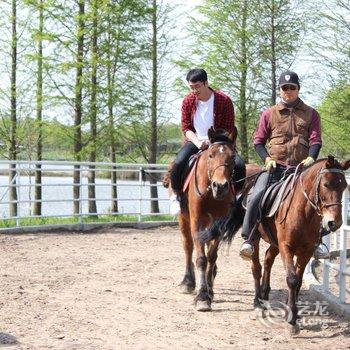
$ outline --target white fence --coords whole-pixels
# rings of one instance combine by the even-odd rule
[[[80,224],[84,218],[92,215],[88,211],[88,201],[96,201],[97,209],[95,216],[104,216],[112,221],[117,216],[124,216],[124,221],[130,218],[142,221],[146,216],[163,215],[169,215],[167,191],[159,180],[154,184],[149,183],[150,178],[157,176],[158,180],[166,170],[166,165],[140,164],[124,164],[77,162],[45,161],[40,162],[28,161],[0,161],[0,216],[3,223],[8,222],[5,226],[10,227],[15,220],[17,226],[21,226],[26,220],[36,218],[75,218]],[[40,163],[42,171],[42,200],[34,200],[34,190],[36,186],[34,179],[34,172]],[[96,198],[88,198],[88,174],[92,165],[96,176],[95,186]],[[116,186],[118,195],[117,199],[118,213],[111,213],[112,202],[116,200],[112,196],[112,185]],[[33,206],[35,202],[41,202],[42,212],[41,216],[33,215]],[[17,200],[10,200],[9,190],[12,186],[17,189]],[[16,175],[10,184],[8,173],[10,165],[15,166],[14,170]],[[158,194],[157,198],[150,198],[150,187],[157,187]],[[151,201],[156,201],[159,207],[159,213],[151,211]],[[10,216],[10,205],[17,204],[17,215]],[[79,183],[73,183],[73,174],[75,170],[79,171]],[[73,198],[73,189],[77,185],[80,189],[78,199]],[[118,179],[114,185],[111,181],[110,176],[112,171],[116,173]],[[79,202],[79,211],[74,213],[73,208],[74,203]]]
[[[342,201],[343,205],[343,225],[338,231],[327,236],[323,240],[330,250],[331,258],[326,260],[319,266],[315,268],[321,281],[320,285],[316,290],[325,296],[325,297],[330,296],[330,301],[336,301],[341,307],[345,307],[347,311],[350,311],[350,239],[350,199],[349,190],[350,186],[349,186],[344,192]],[[306,272],[306,279],[310,278],[311,274],[311,264],[309,264]],[[347,177],[347,182],[350,185],[350,177]]]

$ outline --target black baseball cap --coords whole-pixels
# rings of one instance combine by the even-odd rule
[[[279,87],[281,87],[285,85],[293,85],[298,86],[299,90],[300,88],[299,78],[297,74],[298,73],[296,73],[292,71],[285,71],[280,75],[279,82]]]

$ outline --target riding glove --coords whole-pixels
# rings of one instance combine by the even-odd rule
[[[265,169],[268,171],[272,169],[272,168],[276,168],[276,161],[269,157],[266,157],[265,162]]]
[[[310,156],[309,156],[300,162],[306,167],[312,164],[312,162],[313,164],[315,160]]]

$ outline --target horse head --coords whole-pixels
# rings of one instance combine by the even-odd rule
[[[322,218],[322,226],[327,230],[334,232],[342,225],[342,205],[341,203],[343,191],[347,188],[347,184],[344,172],[350,167],[350,160],[339,162],[332,156],[329,156],[323,163],[324,165],[317,171],[314,186],[314,200],[310,199],[307,195],[307,199]]]
[[[233,190],[232,182],[235,163],[234,162],[235,151],[234,144],[228,133],[220,129],[216,131],[212,128],[209,128],[208,134],[210,145],[207,151],[207,159],[208,177],[210,184],[210,186],[214,199],[221,200],[228,194],[228,192]]]

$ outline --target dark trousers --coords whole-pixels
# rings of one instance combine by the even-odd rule
[[[186,167],[188,161],[191,155],[196,154],[199,150],[191,141],[187,141],[180,150],[177,155],[172,169],[170,174],[170,178],[173,191],[180,194],[182,185],[182,177]],[[243,159],[236,153],[235,156],[235,165],[234,180],[236,181],[242,179],[246,176],[246,172],[245,163]],[[243,181],[234,186],[236,191],[242,187],[244,182]]]
[[[191,155],[195,154],[199,151],[198,147],[194,145],[191,141],[189,141],[184,144],[180,150],[177,155],[170,174],[171,185],[173,190],[176,194],[181,192],[182,180],[182,176],[184,171],[186,167],[186,165]]]
[[[249,239],[253,240],[257,230],[258,223],[261,220],[260,215],[260,210],[259,205],[262,198],[268,186],[280,180],[284,174],[287,169],[283,167],[278,165],[277,168],[270,172],[264,172],[260,174],[255,184],[247,206],[247,208],[243,223],[242,230],[242,236],[245,240]]]

